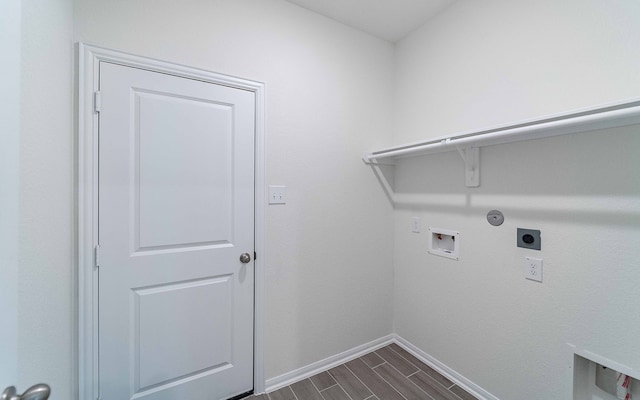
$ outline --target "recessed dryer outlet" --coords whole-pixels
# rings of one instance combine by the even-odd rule
[[[541,237],[540,230],[527,229],[521,228],[517,228],[517,246],[522,248],[526,248],[536,250],[541,250]]]
[[[437,228],[429,228],[429,243],[428,252],[431,254],[458,260],[459,258],[460,232]]]

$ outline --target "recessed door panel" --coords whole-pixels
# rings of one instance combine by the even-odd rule
[[[99,114],[99,241],[101,249],[99,275],[99,377],[100,397],[104,399],[173,400],[179,398],[226,399],[251,390],[253,386],[253,263],[244,264],[239,261],[240,254],[254,251],[254,154],[255,100],[252,92],[141,69],[100,62],[101,110]]]
[[[232,332],[232,288],[231,275],[148,288],[134,289],[134,338],[136,359],[134,367],[137,392],[168,384],[187,377],[208,372],[212,373],[231,364]],[[212,337],[218,338],[213,342]]]
[[[233,110],[231,105],[212,102],[205,99],[185,98],[165,93],[153,93],[134,91],[134,126],[135,138],[138,193],[138,210],[137,221],[139,229],[136,251],[169,247],[184,247],[231,242],[232,192],[231,158]]]

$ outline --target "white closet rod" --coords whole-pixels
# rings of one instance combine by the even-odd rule
[[[481,131],[470,132],[409,145],[393,147],[365,154],[363,159],[366,164],[375,164],[379,159],[405,157],[444,152],[469,148],[506,143],[595,130],[636,124],[640,124],[640,100],[636,100],[595,108],[552,116],[522,123]]]

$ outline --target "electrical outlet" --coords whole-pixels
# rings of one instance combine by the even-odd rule
[[[525,257],[524,262],[524,270],[525,278],[531,280],[535,281],[542,282],[543,267],[542,266],[543,260],[541,259],[530,257]]]

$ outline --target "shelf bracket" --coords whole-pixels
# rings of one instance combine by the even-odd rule
[[[379,162],[374,158],[370,158],[370,155],[365,153],[362,158],[363,162],[367,165],[374,166],[390,166],[395,167],[395,163],[383,163]],[[374,160],[376,161],[372,161],[372,159]]]
[[[470,147],[462,149],[456,146],[456,148],[462,159],[465,165],[465,183],[466,187],[479,187],[480,183],[480,156],[479,147]]]

